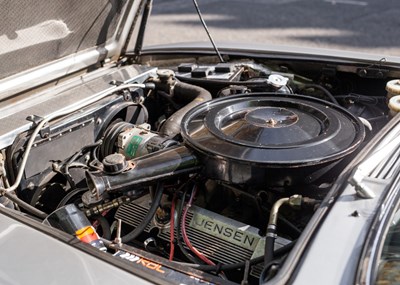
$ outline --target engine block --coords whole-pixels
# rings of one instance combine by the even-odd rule
[[[237,221],[210,211],[194,205],[189,209],[186,221],[186,229],[188,237],[194,247],[215,262],[226,264],[238,263],[264,255],[265,238],[259,235],[260,230],[252,226]],[[137,227],[143,220],[150,207],[149,202],[149,196],[145,196],[128,204],[121,206],[118,210],[115,217],[122,220],[122,222],[134,227]],[[149,233],[156,227],[159,231],[157,236],[163,240],[169,241],[170,237],[170,228],[169,224],[161,225],[154,219],[145,227],[145,232]],[[290,241],[278,236],[275,243],[275,250],[289,243]],[[258,275],[259,273],[256,267],[253,267],[252,274]],[[175,238],[177,234],[175,227]]]

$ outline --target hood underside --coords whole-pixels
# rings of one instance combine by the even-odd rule
[[[87,0],[83,1],[71,0],[46,1],[42,0],[14,1],[5,0],[2,4],[0,23],[2,30],[0,34],[0,84],[4,86],[3,90],[10,89],[5,95],[11,95],[24,90],[13,88],[16,84],[10,81],[19,77],[27,70],[32,71],[42,70],[40,76],[31,75],[30,81],[40,78],[37,82],[39,84],[76,71],[113,57],[120,55],[121,50],[124,45],[133,22],[137,18],[136,13],[141,1],[123,0]]]

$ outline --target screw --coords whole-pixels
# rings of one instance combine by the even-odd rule
[[[36,187],[35,186],[33,182],[31,182],[27,185],[27,189],[32,190]]]

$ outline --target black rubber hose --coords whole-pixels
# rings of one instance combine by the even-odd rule
[[[121,238],[123,244],[131,241],[138,237],[144,230],[155,214],[160,204],[162,198],[163,192],[163,188],[162,183],[159,182],[157,185],[156,192],[152,202],[152,204],[147,214],[141,223],[134,229],[129,233]]]
[[[298,235],[295,237],[298,237],[302,232],[301,230],[288,220],[285,218],[279,216],[278,219],[278,221],[285,223],[285,224],[289,230],[294,232]]]
[[[246,261],[243,261],[243,262],[231,264],[215,265],[217,266],[207,265],[200,265],[193,268],[204,271],[217,271],[215,270],[226,271],[233,270],[237,269],[242,268],[246,265]],[[274,256],[281,256],[289,252],[294,246],[297,240],[293,240],[293,241],[281,247],[274,252]],[[264,256],[260,256],[249,260],[249,264],[252,265],[258,264],[264,261]]]
[[[322,86],[317,84],[307,84],[302,87],[302,89],[304,89],[313,88],[318,89],[324,93],[329,99],[329,100],[335,104],[340,106],[340,105],[336,99],[332,94],[332,93]]]
[[[76,189],[76,187],[75,183],[72,178],[69,172],[69,169],[72,163],[78,159],[78,157],[83,156],[84,154],[84,150],[87,150],[85,149],[96,147],[102,144],[103,141],[101,140],[98,141],[92,144],[84,146],[81,150],[77,152],[69,159],[68,160],[64,167],[64,175],[71,188],[72,189]]]
[[[270,226],[270,224],[267,229],[267,231],[265,241],[265,246],[264,263],[265,265],[269,263],[273,260],[274,256],[274,248],[275,242],[276,230],[275,225]]]
[[[212,98],[211,94],[205,89],[198,86],[193,85],[182,82],[177,82],[173,89],[173,98],[175,101],[182,102],[186,103],[186,105],[177,111],[168,118],[162,126],[160,130],[160,135],[169,137],[173,137],[179,134],[181,130],[181,122],[183,117],[189,110],[202,103],[211,100]]]
[[[77,188],[79,189],[75,189],[68,192],[66,196],[64,196],[57,206],[57,209],[61,207],[66,205],[72,197],[79,194],[83,194],[85,192],[89,190],[86,188]]]
[[[260,275],[259,282],[260,285],[264,284],[266,282],[272,278],[276,275],[278,269],[281,265],[284,260],[284,258],[279,259],[281,260],[274,260],[267,264],[265,266],[262,271]],[[272,267],[275,266],[275,268]]]
[[[101,227],[102,231],[102,238],[109,240],[111,239],[111,232],[110,225],[106,218],[104,216],[100,215],[97,215],[92,217],[94,220],[98,221]]]
[[[44,212],[43,212],[20,199],[15,195],[12,194],[8,192],[4,192],[3,195],[23,209],[35,216],[40,217],[38,218],[45,219],[47,216],[48,215]]]

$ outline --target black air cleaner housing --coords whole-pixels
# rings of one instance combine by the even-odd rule
[[[266,94],[249,94],[222,98],[205,103],[189,111],[182,120],[182,135],[187,146],[195,151],[199,159],[203,163],[205,175],[212,178],[232,183],[266,186],[289,186],[295,183],[304,182],[308,179],[318,170],[319,175],[323,172],[323,168],[353,152],[363,140],[365,135],[364,127],[359,119],[344,109],[329,102],[309,97],[296,95]]]

